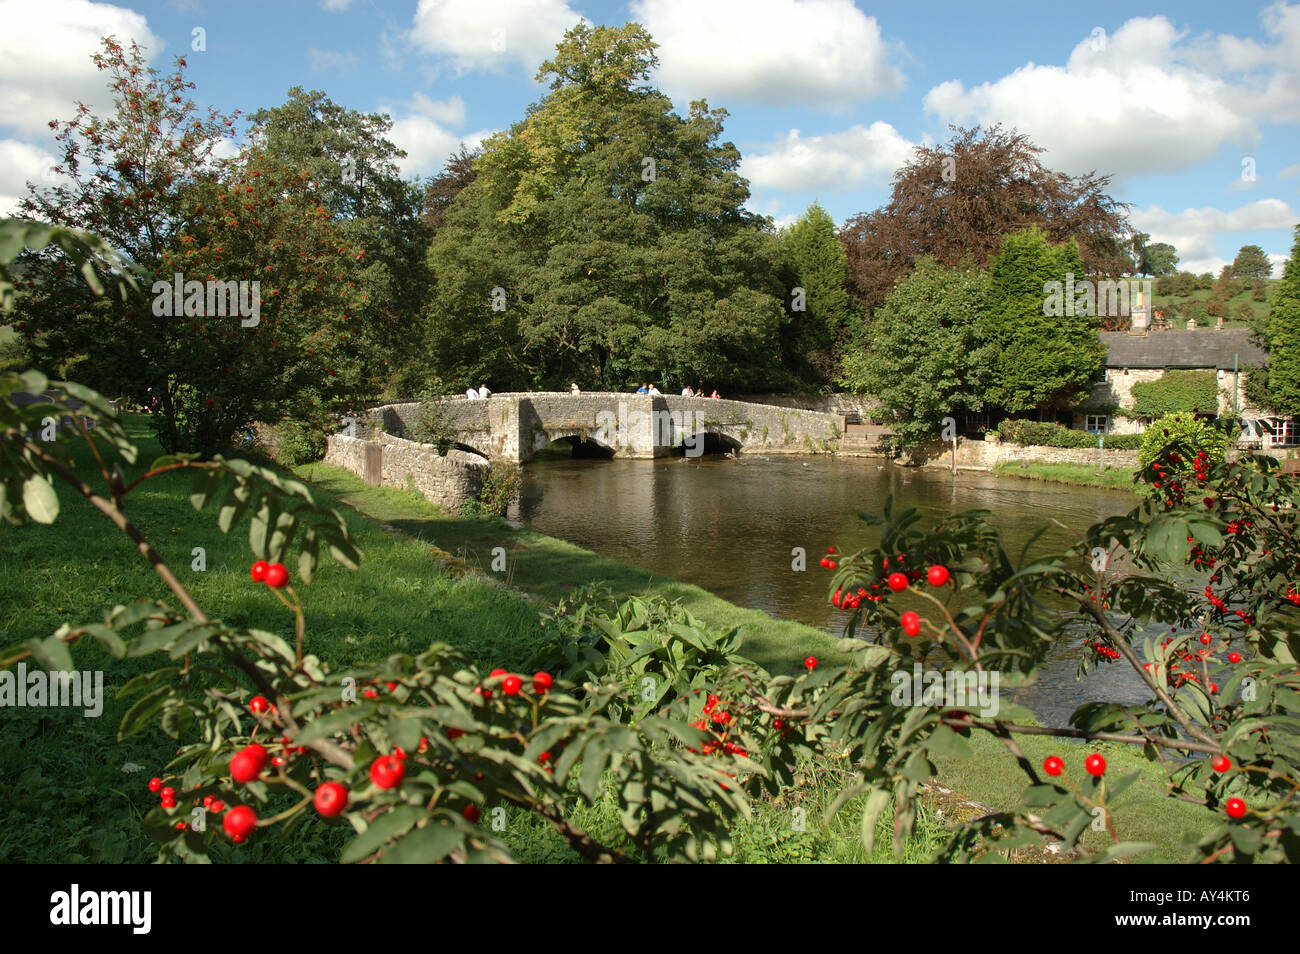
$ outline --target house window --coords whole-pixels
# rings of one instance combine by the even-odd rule
[[[1109,380],[1109,370],[1103,366],[1098,373],[1092,382],[1094,386],[1105,385]]]
[[[1273,429],[1273,444],[1278,445],[1289,446],[1297,443],[1297,425],[1295,421],[1289,420],[1275,422]]]
[[[1107,432],[1108,415],[1085,415],[1085,430],[1091,433],[1099,433],[1103,434]]]
[[[978,414],[968,413],[963,416],[963,432],[970,434],[987,432],[990,426],[989,414]]]

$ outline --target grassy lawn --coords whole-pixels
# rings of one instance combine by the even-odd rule
[[[417,652],[442,639],[480,665],[520,666],[541,640],[536,605],[591,580],[606,581],[617,596],[645,593],[677,598],[712,625],[740,625],[746,634],[745,652],[775,672],[790,671],[810,651],[830,661],[835,640],[820,631],[733,606],[696,587],[617,564],[568,544],[499,521],[452,518],[410,492],[368,488],[347,472],[317,464],[298,469],[325,497],[339,503],[364,556],[355,574],[327,562],[306,594],[309,649],[335,668],[402,652]],[[127,679],[163,664],[160,658],[113,660],[91,643],[74,650],[80,667],[104,670],[105,708],[99,719],[60,709],[5,709],[0,724],[0,862],[143,862],[155,855],[138,819],[154,801],[144,782],[167,765],[176,743],[155,729],[118,744],[115,729],[132,700],[114,698]],[[65,622],[91,621],[116,603],[170,595],[130,544],[87,504],[60,488],[62,512],[53,527],[0,528],[0,645],[46,635]],[[214,513],[194,513],[188,502],[189,480],[168,474],[143,486],[129,500],[129,512],[203,605],[229,622],[292,636],[291,618],[265,589],[248,581],[249,552],[241,527],[224,537],[216,527]],[[874,856],[863,858],[854,803],[825,826],[820,815],[841,785],[838,769],[804,769],[802,783],[777,802],[759,802],[753,820],[735,826],[736,860],[755,862],[892,861],[889,817],[882,817]],[[1180,836],[1201,823],[1192,806],[1160,798],[1157,774],[1131,788],[1119,827],[1125,837],[1159,842],[1164,860],[1181,860]],[[1023,786],[998,742],[976,736],[973,759],[942,765],[941,783],[970,797],[1002,808],[1016,803]],[[240,847],[217,846],[214,860],[251,863],[333,861],[349,833],[312,819],[285,842],[267,836]],[[514,814],[502,835],[522,861],[573,860],[566,846],[543,823]],[[942,825],[926,815],[903,860],[922,862],[943,838]],[[598,805],[574,817],[598,837],[615,838],[617,821],[612,805]],[[1080,746],[1028,739],[1023,746],[1034,760],[1057,751],[1077,774],[1084,752]],[[158,453],[141,418],[128,419],[146,462]],[[476,572],[490,566],[494,546],[505,546],[510,558],[507,573]],[[1116,770],[1141,763],[1135,754],[1106,752]],[[206,569],[194,569],[195,547],[203,547]],[[93,472],[84,458],[78,469]]]
[[[1003,462],[995,465],[993,472],[998,475],[1064,484],[1122,490],[1133,492],[1134,469],[1106,465],[1099,471],[1094,465],[1070,463]]]

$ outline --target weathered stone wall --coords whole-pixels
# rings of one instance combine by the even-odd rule
[[[445,457],[440,457],[433,445],[416,443],[382,432],[378,441],[366,441],[341,435],[329,435],[325,461],[345,468],[366,479],[365,459],[367,447],[380,447],[382,456],[380,485],[405,489],[415,489],[432,502],[454,512],[465,502],[478,498],[491,465],[476,455],[452,449]]]
[[[751,394],[735,395],[735,401],[842,415],[856,413],[865,421],[872,417],[873,412],[879,407],[879,400],[873,396],[841,393],[828,395],[808,394]]]
[[[1089,448],[1059,448],[1036,445],[1024,445],[961,438],[958,442],[957,465],[959,470],[991,471],[998,463],[1074,463],[1095,466],[1099,464],[1115,467],[1137,467],[1137,451]],[[936,468],[950,468],[952,460],[950,445],[942,450],[936,445],[924,458],[921,465]]]

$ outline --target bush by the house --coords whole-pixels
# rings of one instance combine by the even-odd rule
[[[1041,422],[1017,419],[1007,419],[1000,424],[997,431],[1003,441],[1025,445],[1035,445],[1062,448],[1083,448],[1096,447],[1098,435],[1087,431],[1069,429],[1055,422]],[[1129,434],[1107,434],[1104,443],[1105,447],[1113,449],[1136,449],[1141,441],[1141,435]]]
[[[1135,413],[1140,416],[1159,418],[1165,415],[1182,411],[1216,412],[1218,407],[1218,381],[1214,371],[1204,370],[1169,370],[1158,380],[1136,383],[1132,389]]]

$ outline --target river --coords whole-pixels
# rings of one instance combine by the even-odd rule
[[[849,552],[875,543],[878,531],[857,517],[859,510],[880,511],[887,496],[934,517],[971,509],[988,509],[1014,559],[1033,533],[1054,518],[1071,530],[1050,525],[1037,546],[1063,548],[1093,521],[1131,509],[1137,498],[1117,491],[1056,485],[994,475],[905,468],[873,458],[743,456],[739,461],[708,455],[696,459],[626,460],[539,458],[525,465],[522,496],[511,515],[546,534],[569,541],[613,559],[698,585],[733,603],[840,634],[845,616],[826,602],[827,573],[816,564],[830,544]],[[1102,665],[1082,683],[1074,679],[1078,651],[1061,647],[1044,667],[1039,683],[1016,696],[1043,720],[1061,725],[1075,707],[1094,698],[1133,703],[1144,698],[1140,679],[1123,664]],[[808,572],[791,571],[791,550],[803,546],[811,563]]]

